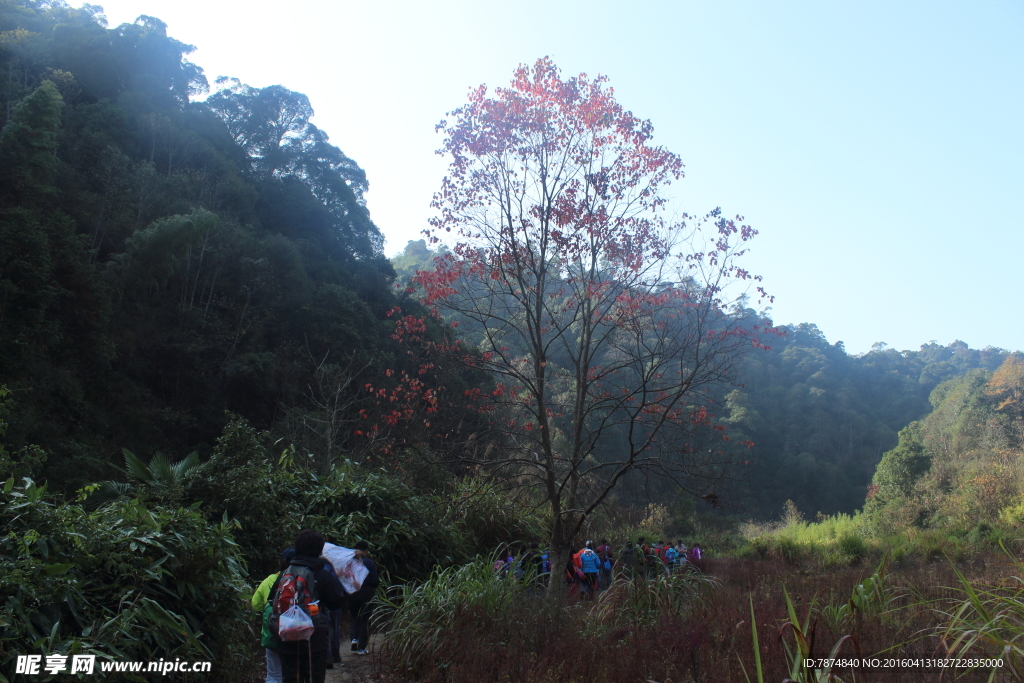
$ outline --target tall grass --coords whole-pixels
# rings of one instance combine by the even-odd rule
[[[868,540],[868,521],[859,511],[856,515],[840,514],[823,518],[811,524],[794,512],[781,522],[762,524],[747,523],[740,530],[748,545],[740,551],[740,555],[776,558],[791,564],[813,561],[824,567],[853,566],[858,564],[870,555],[877,554],[880,550],[879,545]]]
[[[457,620],[470,619],[482,627],[491,621],[505,617],[524,601],[530,584],[516,580],[509,573],[496,575],[491,561],[479,556],[472,562],[462,566],[435,569],[428,579],[419,585],[394,585],[385,597],[380,600],[381,604],[375,615],[376,626],[386,628],[385,648],[393,665],[412,673],[418,673],[429,660],[429,654],[440,650],[442,641]]]
[[[588,612],[587,618],[607,626],[649,625],[667,617],[686,618],[706,613],[714,598],[714,591],[720,583],[717,579],[692,570],[669,575],[661,574],[650,580],[640,577],[618,574],[607,590],[601,593],[596,605]]]
[[[949,608],[937,610],[946,623],[939,631],[944,648],[951,656],[969,659],[1001,657],[1003,666],[991,669],[991,680],[996,680],[997,674],[1010,675],[1015,681],[1024,681],[1024,569],[1024,564],[1010,553],[1006,553],[1008,558],[1007,567],[1009,576],[996,586],[969,581],[956,565],[952,567],[958,582],[957,597],[949,602]]]
[[[658,647],[674,651],[695,650],[703,641],[697,626],[706,619],[718,581],[695,572],[659,576],[650,580],[620,576],[593,602],[582,600],[557,585],[549,592],[529,575],[521,579],[494,572],[490,561],[480,557],[468,565],[437,570],[421,585],[394,587],[378,612],[377,625],[385,629],[384,654],[395,680],[478,680],[483,681],[634,680],[633,672],[621,679],[620,662],[601,664],[603,654],[613,653],[618,657],[629,651],[629,671],[661,676],[677,664],[673,661],[646,661],[645,647],[662,641]]]
[[[992,680],[1019,679],[1024,657],[1024,582],[1006,577],[1022,575],[1022,566],[980,558],[970,565],[916,561],[897,566],[884,559],[869,569],[847,566],[825,569],[815,563],[793,565],[778,557],[764,558],[722,558],[707,560],[707,574],[660,575],[650,580],[619,578],[593,602],[578,600],[561,589],[546,593],[525,582],[494,574],[490,561],[481,558],[468,565],[438,570],[421,586],[393,589],[380,616],[389,623],[384,650],[385,678],[393,683],[465,681],[484,683],[535,683],[578,682],[595,683],[765,681],[893,683],[940,680],[987,681],[989,671],[900,668],[857,670],[807,666],[806,658],[997,656],[1001,650],[1016,658]]]

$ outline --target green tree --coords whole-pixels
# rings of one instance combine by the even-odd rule
[[[931,457],[926,451],[920,435],[920,423],[915,422],[900,432],[897,447],[885,453],[880,461],[873,479],[874,496],[880,503],[903,500],[912,494],[914,485],[931,467]]]
[[[622,481],[641,471],[653,471],[697,493],[707,495],[729,466],[721,448],[697,448],[711,422],[709,394],[727,381],[750,340],[746,329],[727,315],[723,291],[731,282],[751,277],[735,263],[757,231],[713,213],[688,225],[668,223],[662,215],[664,188],[683,174],[679,157],[650,143],[652,127],[621,108],[602,79],[564,78],[547,58],[517,69],[510,87],[489,92],[482,86],[440,126],[452,163],[434,202],[432,245],[453,232],[460,241],[432,272],[419,275],[428,303],[437,306],[479,338],[480,356],[468,359],[472,366],[488,372],[497,385],[486,399],[507,431],[511,449],[489,449],[470,460],[494,473],[535,484],[551,514],[551,542],[555,547],[577,537],[585,521]],[[694,243],[682,242],[683,234],[694,235]]]
[[[56,191],[52,186],[57,164],[58,135],[60,131],[63,100],[55,85],[50,81],[44,81],[33,93],[18,105],[0,134],[0,190],[12,200],[21,203],[40,200]]]

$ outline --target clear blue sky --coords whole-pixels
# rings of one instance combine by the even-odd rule
[[[1024,4],[1019,0],[960,2],[638,2],[523,0],[515,3],[394,1],[390,2],[182,0],[101,0],[111,27],[145,13],[165,20],[171,35],[200,48],[192,57],[212,79],[225,74],[260,87],[278,83],[308,95],[330,139],[366,170],[370,181],[369,208],[393,255],[423,229],[444,169],[433,124],[463,102],[470,85],[506,85],[516,65],[550,54],[565,73],[607,74],[622,105],[654,123],[656,141],[683,156],[687,177],[673,189],[677,209],[697,213],[720,205],[728,215],[740,213],[760,232],[747,263],[777,298],[772,313],[777,323],[815,322],[831,341],[843,340],[851,352],[865,352],[875,341],[910,350],[932,339],[944,344],[959,338],[976,347],[1024,348],[1024,316],[1019,298],[1024,241]]]

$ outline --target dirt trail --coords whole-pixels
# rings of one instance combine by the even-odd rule
[[[341,654],[342,662],[334,664],[334,669],[327,669],[325,683],[366,683],[372,679],[374,654],[359,656],[349,650],[347,641],[343,641]],[[369,649],[371,653],[376,653],[377,633],[370,636]]]

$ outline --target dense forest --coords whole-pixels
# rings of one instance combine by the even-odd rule
[[[254,628],[244,611],[213,586],[244,593],[302,526],[373,541],[394,582],[424,580],[437,565],[455,565],[510,541],[545,540],[550,518],[520,475],[490,477],[489,454],[518,443],[508,428],[496,429],[505,387],[486,371],[488,330],[467,316],[434,311],[424,284],[448,250],[419,240],[389,261],[364,199],[369,183],[363,170],[310,121],[314,109],[306,96],[280,85],[256,89],[235,78],[209,79],[157,17],[108,28],[99,7],[30,0],[1,0],[0,5],[0,478],[4,484],[0,662],[5,666],[30,642],[50,651],[128,652],[139,658],[202,653],[223,662],[245,658],[236,633]],[[787,518],[792,529],[807,516],[857,515],[860,532],[892,535],[902,530],[1018,528],[1024,518],[1024,474],[1017,465],[1024,440],[1024,362],[1018,352],[931,342],[904,352],[882,346],[854,356],[812,324],[777,325],[745,301],[715,313],[709,325],[738,348],[704,394],[712,412],[688,406],[687,423],[707,430],[727,465],[705,465],[701,496],[680,493],[669,479],[627,476],[591,517],[618,533],[660,505],[669,515],[644,528],[663,535],[723,528],[735,536],[740,521]],[[581,459],[599,468],[621,444],[621,427]],[[683,286],[659,289],[660,302],[690,296]]]
[[[209,89],[203,71],[185,58],[192,48],[168,37],[163,24],[153,17],[108,30],[89,9],[7,2],[2,15],[3,198],[0,321],[0,376],[11,394],[8,442],[16,448],[35,443],[49,454],[47,478],[70,488],[113,473],[108,464],[120,462],[120,449],[207,454],[231,411],[328,460],[350,445],[351,431],[323,415],[339,384],[358,386],[408,364],[393,338],[387,312],[400,301],[390,287],[394,274],[361,196],[368,185],[362,170],[309,121],[313,111],[306,96],[278,86],[258,90],[231,80],[200,102]]]

